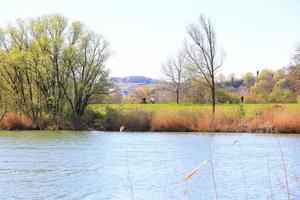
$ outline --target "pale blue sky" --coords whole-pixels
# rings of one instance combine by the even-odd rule
[[[169,0],[104,0],[20,0],[0,0],[0,27],[4,26],[18,18],[34,17],[46,14],[57,13],[64,15],[71,21],[76,20],[82,21],[92,29],[104,35],[109,41],[114,54],[107,65],[113,76],[142,75],[158,78],[161,76],[160,70],[161,64],[167,56],[174,53],[182,46],[186,33],[187,25],[197,21],[201,12],[213,20],[217,34],[217,40],[226,52],[225,62],[220,72],[227,74],[232,72],[240,74],[246,71],[254,72],[265,67],[276,69],[289,64],[296,43],[300,41],[300,0],[294,0]]]

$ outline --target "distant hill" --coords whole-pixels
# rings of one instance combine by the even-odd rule
[[[155,87],[156,85],[161,83],[161,81],[160,80],[147,77],[143,76],[130,76],[126,77],[112,77],[112,81],[117,85],[120,90],[120,94],[123,96],[127,96],[129,93],[129,92],[137,89],[146,85],[150,87]]]
[[[148,78],[150,77],[140,76],[130,76],[126,77],[112,77],[112,81],[116,83],[117,84],[131,83],[134,84],[156,84],[160,82],[160,80],[156,79]]]

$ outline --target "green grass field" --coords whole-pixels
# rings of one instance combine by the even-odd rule
[[[177,111],[183,110],[197,112],[210,112],[211,110],[211,105],[209,104],[178,104],[180,105],[174,104],[93,104],[89,106],[93,110],[104,114],[105,112],[105,108],[108,106],[112,107],[112,108],[128,110],[135,109],[140,109],[151,112],[162,112],[166,110],[179,110]],[[300,104],[245,104],[243,105],[245,112],[246,116],[250,117],[254,115],[258,112],[262,110],[274,107],[276,105],[278,105],[288,109],[296,110],[300,110]],[[235,111],[241,108],[241,104],[217,104],[216,107],[216,111],[229,112]]]

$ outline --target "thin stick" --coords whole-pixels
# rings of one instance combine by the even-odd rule
[[[286,185],[287,195],[288,200],[292,199],[290,198],[290,194],[288,180],[287,172],[285,162],[284,157],[281,146],[280,141],[278,137],[276,137],[278,144],[281,156],[283,168],[284,172]]]
[[[247,190],[247,186],[245,178],[245,174],[244,167],[243,159],[241,159],[240,166],[242,174],[242,178],[244,189],[245,190],[246,200],[250,199],[249,198],[248,192]],[[236,140],[232,143],[232,146],[238,143],[240,141]],[[242,155],[241,150],[239,147],[239,154],[241,158]]]
[[[216,200],[218,200],[218,195],[216,187],[215,175],[214,170],[212,159],[211,146],[211,140],[209,144],[209,149],[210,163],[211,172],[213,183],[214,190],[215,194]]]
[[[190,180],[197,172],[199,170],[210,161],[208,160],[206,160],[204,161],[193,170],[188,174],[186,174],[188,175],[184,177],[184,181],[186,182]]]
[[[245,178],[244,166],[243,163],[241,163],[242,177],[244,187],[246,198],[246,200],[250,199],[249,198],[248,195],[247,186]]]
[[[129,186],[131,194],[131,199],[134,200],[134,195],[132,181],[130,176],[129,163],[128,148],[129,144],[128,146],[128,139],[127,137],[127,142],[126,155],[126,159],[127,175],[129,183]]]
[[[270,194],[270,198],[273,199],[272,184],[271,174],[270,170],[270,166],[269,153],[267,157],[268,171],[269,184]]]
[[[130,172],[128,162],[129,158],[128,157],[128,151],[126,151],[127,153],[127,172],[129,183],[129,187],[131,192],[131,196],[132,200],[134,200],[134,195],[132,181],[130,176]]]

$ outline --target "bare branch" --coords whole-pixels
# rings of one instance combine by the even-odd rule
[[[216,40],[216,36],[213,25],[210,19],[205,18],[205,16],[201,15],[199,20],[199,24],[191,24],[188,28],[187,32],[189,37],[189,42],[185,42],[185,49],[188,60],[190,63],[190,65],[194,67],[196,72],[202,75],[205,80],[206,80],[206,84],[211,90],[212,95],[213,113],[215,112],[215,83],[216,71],[222,66],[223,60],[223,54],[218,52],[217,47]]]

